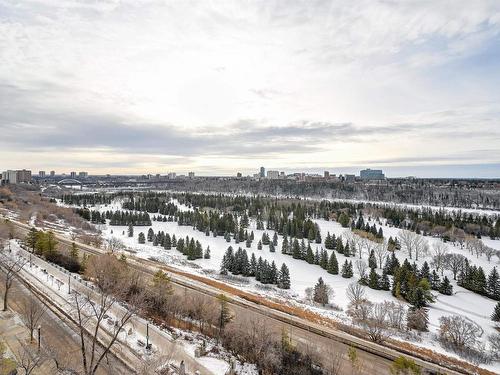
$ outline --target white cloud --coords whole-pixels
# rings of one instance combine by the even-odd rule
[[[44,121],[31,120],[30,126],[48,127],[69,112],[126,119],[126,125],[165,124],[165,128],[197,134],[211,128],[226,135],[241,130],[234,126],[242,119],[252,119],[251,127],[284,127],[303,122],[348,123],[364,129],[411,123],[429,124],[435,121],[446,125],[438,145],[431,137],[429,129],[413,135],[412,139],[404,138],[397,132],[368,146],[365,139],[323,139],[321,144],[335,144],[330,151],[299,153],[281,151],[280,163],[316,162],[320,152],[323,161],[347,164],[369,159],[405,158],[439,149],[462,151],[498,147],[498,137],[462,140],[450,137],[456,129],[462,130],[471,124],[481,133],[494,132],[500,118],[495,102],[500,99],[497,87],[485,77],[467,77],[462,81],[451,78],[443,83],[438,71],[485,52],[486,46],[500,36],[500,4],[496,1],[467,2],[463,1],[405,2],[371,1],[259,1],[253,2],[189,1],[28,1],[0,0],[0,83],[26,90],[27,101]],[[8,113],[0,129],[15,124],[16,113]],[[251,166],[256,155],[244,157],[237,162]]]

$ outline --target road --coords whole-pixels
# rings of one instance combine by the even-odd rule
[[[398,351],[348,334],[274,309],[267,306],[249,301],[234,295],[229,295],[230,299],[229,305],[234,314],[234,324],[245,324],[250,320],[258,321],[265,328],[266,332],[274,334],[279,341],[284,330],[290,333],[293,342],[300,349],[315,355],[322,364],[327,366],[332,358],[332,353],[342,353],[343,369],[350,369],[351,365],[347,357],[347,352],[350,346],[356,347],[360,361],[364,364],[360,374],[388,374],[390,366],[393,360],[402,354],[412,359],[427,373],[437,373],[454,375],[459,374],[468,374],[470,371],[447,367],[449,364],[431,362],[429,359],[420,357],[418,353],[402,349]],[[198,297],[207,297],[215,298],[222,291],[200,281],[195,280],[175,269],[155,262],[128,256],[128,263],[132,267],[151,276],[160,268],[169,271],[173,285],[178,291]],[[80,250],[94,255],[104,253],[104,250],[80,243],[76,243]],[[60,235],[56,235],[58,240],[66,246],[70,246],[73,241]],[[23,223],[12,221],[20,231],[26,232],[30,227]]]
[[[64,321],[49,309],[46,310],[40,321],[42,344],[45,348],[49,348],[51,352],[58,360],[60,366],[77,370],[81,369],[80,338],[76,331],[76,327]],[[17,314],[21,314],[22,308],[22,300],[30,297],[31,293],[29,289],[17,279],[13,283],[12,292],[8,305],[10,310]],[[99,375],[120,374],[127,375],[134,374],[125,366],[112,354],[110,354],[108,363],[96,372]],[[4,285],[0,283],[0,294],[4,292]],[[51,371],[52,367],[43,366],[44,371]],[[35,339],[37,339],[37,333],[35,333]],[[49,375],[53,372],[45,372]]]
[[[126,358],[128,363],[132,365],[142,360],[141,354],[134,348],[135,341],[131,342],[127,333],[130,329],[136,336],[144,341],[148,331],[150,341],[153,345],[153,349],[162,355],[169,358],[170,362],[178,364],[183,360],[187,373],[193,373],[197,371],[201,374],[208,375],[216,375],[198,362],[179,345],[169,335],[152,325],[148,327],[148,322],[139,316],[133,315],[125,326],[123,333],[119,334],[118,339],[120,343],[120,358]],[[33,285],[56,285],[47,295],[68,313],[74,309],[69,301],[71,295],[67,293],[68,287],[69,273],[55,266],[36,256],[32,256],[26,251],[19,247],[13,249],[26,259],[30,259],[33,268],[29,268],[29,262],[21,274],[25,281]],[[71,278],[71,293],[77,293],[87,296],[98,305],[102,297],[85,283]],[[115,302],[106,314],[112,319],[119,319],[127,313],[126,308]],[[46,269],[46,276],[37,276],[33,270]],[[103,323],[102,333],[110,332],[110,327],[107,323]],[[65,283],[58,289],[56,280],[60,280]],[[108,337],[103,338],[106,342]]]

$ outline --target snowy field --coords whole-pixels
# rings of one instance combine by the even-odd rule
[[[134,227],[134,237],[128,237],[126,226],[99,225],[105,239],[118,238],[136,256],[160,261],[188,272],[200,274],[220,280],[219,270],[224,253],[230,244],[235,250],[239,247],[245,248],[250,258],[252,252],[256,257],[274,261],[278,268],[285,262],[290,269],[291,289],[286,291],[268,285],[264,286],[251,277],[242,283],[225,281],[238,288],[258,294],[284,300],[318,312],[328,317],[348,323],[350,320],[345,311],[349,302],[345,292],[348,285],[360,279],[354,266],[354,278],[347,279],[329,273],[318,265],[311,264],[281,253],[282,236],[278,236],[278,245],[274,253],[269,251],[269,246],[264,245],[262,250],[257,250],[257,245],[263,233],[267,232],[272,240],[275,231],[256,229],[256,223],[251,220],[249,230],[254,232],[255,238],[250,248],[246,248],[245,243],[229,243],[222,237],[207,236],[189,226],[180,226],[175,222],[164,222],[152,221],[152,227]],[[482,342],[487,343],[487,336],[496,332],[494,323],[489,319],[497,301],[479,295],[458,286],[454,280],[451,271],[445,271],[453,286],[453,295],[447,296],[433,291],[437,301],[429,306],[429,332],[420,336],[421,341],[415,344],[457,357],[452,353],[447,352],[436,340],[440,316],[461,315],[479,324],[484,332],[481,338]],[[169,250],[154,246],[150,243],[138,244],[138,236],[141,231],[146,235],[149,228],[156,232],[163,231],[179,238],[189,237],[199,241],[205,250],[209,245],[212,258],[187,261],[185,256],[173,248]],[[314,286],[320,276],[334,290],[334,298],[330,301],[341,309],[326,309],[316,306],[312,306],[305,301],[306,289]],[[478,258],[459,246],[446,242],[449,252],[461,254],[470,259],[471,263],[482,267],[487,275],[494,266],[500,267],[500,259],[495,255],[489,262],[483,254]],[[350,229],[341,227],[338,222],[315,219],[320,228],[323,242],[328,232],[337,236],[345,236]],[[366,296],[373,302],[382,302],[387,301],[402,302],[391,295],[389,291],[375,290],[365,287]],[[386,240],[389,236],[396,237],[401,229],[387,226],[382,219],[382,227]],[[102,211],[121,209],[121,202],[115,202],[111,205],[94,207]],[[484,238],[484,244],[500,251],[500,241]],[[426,260],[430,265],[432,250],[425,256],[421,256],[417,263],[420,267]],[[500,373],[500,366],[497,362],[482,366]],[[396,251],[396,255],[401,262],[409,256],[403,251]],[[430,248],[441,239],[426,236]],[[343,254],[336,253],[340,269],[346,258]],[[313,250],[321,249],[321,245],[311,243]],[[358,257],[352,256],[348,258],[354,264]],[[181,210],[190,209],[175,202]],[[369,254],[363,254],[363,258],[366,262]],[[329,254],[335,250],[327,250]]]

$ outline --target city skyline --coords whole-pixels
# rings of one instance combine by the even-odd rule
[[[285,1],[230,3],[146,1],[56,2],[6,0],[0,3],[0,155],[3,169],[61,170],[85,170],[92,174],[188,173],[226,175],[253,173],[262,164],[274,170],[347,173],[365,168],[382,168],[389,177],[500,177],[500,5],[499,1],[459,2],[452,6],[446,1],[406,3],[374,1],[340,2],[318,2]]]

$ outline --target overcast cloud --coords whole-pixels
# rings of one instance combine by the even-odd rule
[[[0,0],[0,167],[65,171],[81,168],[97,173],[156,173],[196,171],[201,174],[253,173],[261,165],[282,170],[344,170],[363,167],[382,167],[406,175],[431,175],[438,170],[445,176],[456,175],[463,165],[469,175],[500,177],[500,111],[500,3],[496,1],[444,1],[422,2],[362,1],[168,1]]]

